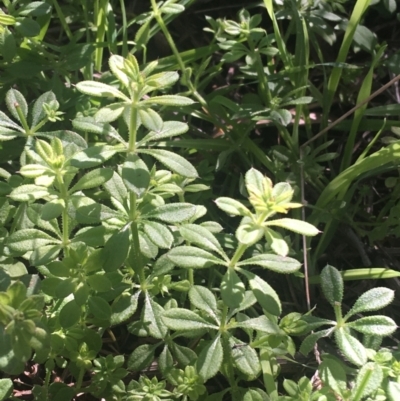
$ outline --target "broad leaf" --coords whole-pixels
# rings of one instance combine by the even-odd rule
[[[104,249],[103,248],[104,261],[103,265],[106,272],[110,272],[118,269],[124,262],[127,258],[130,246],[130,228],[128,224],[124,228],[118,231],[111,236],[106,243]]]
[[[25,118],[25,120],[27,119],[28,111],[28,106],[26,101],[24,97],[18,90],[14,89],[10,89],[7,93],[5,97],[6,104],[8,109],[12,115],[15,119],[21,122],[20,116],[19,115],[17,111],[17,108],[19,108]]]
[[[170,248],[173,242],[173,236],[169,230],[162,224],[156,222],[150,221],[143,221],[143,230],[147,235],[152,242],[157,246],[161,248],[168,249]]]
[[[162,139],[169,138],[180,135],[188,131],[188,124],[178,121],[165,121],[163,125],[161,130],[156,132],[152,131],[147,134],[139,143],[140,144],[145,143],[151,141],[158,141]]]
[[[148,99],[144,100],[139,104],[144,105],[151,105],[153,104],[169,106],[185,106],[190,105],[194,103],[194,101],[189,98],[183,96],[175,95],[164,95],[160,96],[154,96]]]
[[[150,174],[148,169],[145,163],[136,155],[129,155],[127,159],[124,163],[122,167],[122,171],[121,176],[126,187],[129,191],[134,193],[139,198],[143,196],[147,190],[150,183]]]
[[[113,174],[113,170],[108,168],[100,168],[91,171],[84,175],[69,191],[71,193],[91,188],[99,187],[101,185],[107,182],[111,178]]]
[[[367,355],[365,347],[354,337],[352,336],[346,328],[340,327],[335,332],[335,339],[339,348],[343,353],[349,361],[358,366],[366,365],[367,360]]]
[[[394,291],[390,289],[382,287],[378,287],[367,291],[359,297],[351,309],[348,313],[345,318],[346,320],[350,317],[358,313],[373,311],[378,310],[388,305],[393,301],[394,297]]]
[[[88,302],[89,312],[92,313],[95,318],[103,320],[109,320],[111,316],[112,311],[110,306],[102,297],[96,296],[90,296]]]
[[[261,366],[256,350],[244,343],[236,343],[232,348],[232,357],[235,363],[237,369],[248,377],[248,380],[255,379],[259,374],[261,370]]]
[[[59,319],[61,326],[65,329],[66,329],[73,326],[80,320],[81,314],[81,308],[74,299],[64,305],[61,310],[59,314]]]
[[[309,223],[299,220],[287,218],[282,218],[284,219],[279,219],[265,222],[264,224],[267,226],[276,226],[304,235],[309,236],[313,236],[317,235],[320,231],[314,226]]]
[[[137,347],[132,353],[129,358],[127,362],[127,366],[129,370],[137,372],[141,371],[151,364],[153,362],[154,358],[155,351],[158,345],[150,344],[142,344]]]
[[[162,317],[164,322],[169,329],[180,331],[187,331],[203,329],[213,329],[217,330],[218,326],[211,324],[205,320],[196,313],[190,310],[181,308],[173,308],[164,312]]]
[[[215,256],[209,252],[196,247],[188,246],[181,246],[174,248],[168,252],[167,256],[169,260],[170,260],[178,266],[191,269],[200,268],[207,268],[216,265],[225,265],[224,261]]]
[[[138,304],[138,299],[140,292],[137,292],[133,295],[125,292],[118,297],[118,298],[113,301],[111,308],[111,324],[114,325],[119,324],[129,319],[136,311]]]
[[[299,350],[303,355],[307,355],[314,347],[318,340],[322,338],[327,337],[332,333],[334,329],[333,328],[329,328],[324,330],[318,331],[307,336],[303,341],[301,345]]]
[[[151,131],[160,132],[162,129],[163,125],[163,121],[161,117],[158,113],[151,109],[139,109],[139,111],[138,111],[141,121],[145,128],[146,128]]]
[[[323,380],[324,384],[328,386],[338,395],[342,396],[347,387],[346,373],[343,367],[340,363],[333,359],[329,359],[331,358],[325,360],[320,364],[318,369],[321,380]]]
[[[174,172],[188,178],[197,178],[198,176],[197,172],[195,168],[191,163],[181,156],[175,153],[169,151],[158,149],[140,149],[139,152],[141,153],[150,155],[156,159],[167,167]]]
[[[185,240],[189,242],[207,250],[216,252],[220,254],[221,256],[225,256],[225,252],[218,241],[212,233],[207,229],[201,226],[194,224],[185,224],[180,227],[180,233]]]
[[[74,155],[70,161],[71,165],[82,169],[91,168],[102,164],[116,154],[116,150],[112,146],[104,145],[99,145],[97,146],[93,146],[82,151]]]
[[[168,204],[159,206],[154,210],[146,214],[141,215],[144,218],[154,218],[158,219],[167,223],[181,223],[188,220],[193,217],[196,212],[196,206],[188,203],[170,203]]]
[[[223,359],[223,350],[220,337],[218,334],[211,343],[204,347],[200,353],[196,364],[197,370],[199,374],[203,379],[205,381],[211,378],[217,374],[221,366]]]
[[[92,96],[107,97],[116,97],[124,100],[129,101],[129,100],[124,94],[114,87],[100,82],[90,81],[82,81],[76,84],[76,88],[81,92],[88,95]]]
[[[368,316],[359,319],[353,322],[347,323],[346,326],[364,334],[368,335],[387,336],[392,334],[397,330],[397,325],[391,318],[384,316]]]
[[[329,303],[334,307],[337,303],[341,304],[343,297],[343,279],[339,271],[332,266],[328,265],[321,271],[321,286],[324,294]]]
[[[245,216],[251,216],[251,213],[249,209],[242,204],[242,203],[231,198],[225,197],[219,197],[215,202],[218,207],[222,210],[230,215]]]
[[[228,268],[222,279],[221,284],[221,297],[225,304],[231,308],[235,308],[239,306],[243,300],[246,288],[244,284],[240,278],[237,274],[234,269]]]
[[[237,263],[237,266],[250,265],[255,265],[260,266],[279,273],[292,273],[298,271],[302,265],[297,260],[289,257],[284,257],[276,255],[270,254],[260,254],[250,258]]]
[[[35,200],[45,198],[50,195],[48,188],[43,186],[39,186],[32,184],[25,185],[21,185],[12,191],[9,196],[12,200],[22,202],[26,202]]]
[[[61,242],[42,231],[35,229],[24,229],[15,232],[7,238],[7,244],[10,249],[21,254],[28,252],[45,245],[52,244],[56,244]]]
[[[279,298],[277,294],[270,285],[258,276],[239,267],[241,273],[246,276],[249,281],[250,288],[252,289],[254,295],[261,306],[263,308],[269,313],[270,313],[278,317],[281,313],[281,304]]]
[[[217,316],[217,302],[215,297],[213,293],[208,289],[202,286],[195,285],[190,289],[188,294],[191,304],[197,308],[209,314],[217,324],[219,324],[219,320]]]
[[[168,331],[163,319],[164,309],[157,303],[150,298],[148,294],[146,294],[145,302],[144,306],[143,315],[143,323],[146,329],[151,336],[158,339],[162,339],[166,336]]]
[[[277,324],[274,323],[265,316],[258,316],[260,317],[248,319],[241,322],[238,322],[234,324],[235,327],[239,327],[245,329],[251,329],[259,331],[263,333],[269,334],[282,335],[283,333]]]

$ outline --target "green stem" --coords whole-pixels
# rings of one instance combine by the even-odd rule
[[[58,184],[61,197],[64,201],[65,202],[65,206],[62,212],[62,238],[63,246],[66,247],[69,243],[69,219],[67,211],[68,201],[68,191],[63,179],[62,175],[57,175],[57,182]]]
[[[246,250],[247,249],[247,245],[245,244],[239,244],[238,248],[236,249],[235,253],[232,258],[229,264],[230,269],[231,268],[234,268],[236,264],[240,259]]]
[[[95,25],[97,29],[96,40],[95,63],[95,67],[97,71],[101,71],[103,55],[103,44],[105,35],[106,25],[106,11],[108,3],[108,0],[98,0],[95,4]]]
[[[335,302],[334,307],[334,311],[338,327],[342,327],[345,322],[342,315],[341,303],[337,302]]]
[[[267,391],[267,393],[270,397],[271,401],[275,401],[278,397],[278,393],[277,388],[274,377],[272,362],[275,358],[265,349],[260,349],[260,359],[263,376],[264,385]]]
[[[64,30],[67,36],[70,41],[73,41],[73,35],[65,19],[65,17],[60,6],[59,5],[57,0],[53,0],[53,3],[54,7],[56,10],[57,15]]]
[[[267,74],[265,73],[263,63],[259,51],[255,46],[253,39],[251,37],[250,33],[247,38],[251,52],[252,52],[256,59],[255,67],[257,72],[260,91],[260,94],[263,99],[266,106],[270,106],[272,97],[268,84],[267,79]]]
[[[29,136],[31,135],[31,131],[28,125],[25,117],[21,109],[20,105],[16,102],[15,101],[14,106],[15,108],[19,117],[21,123],[25,131],[27,136]]]
[[[155,0],[151,0],[154,16],[162,31],[171,49],[177,60],[179,66],[183,74],[184,80],[190,91],[194,95],[201,105],[207,109],[207,103],[205,99],[198,93],[191,80],[185,65],[172,37],[167,28],[160,12],[157,5]]]
[[[136,93],[135,95],[135,99],[134,99],[131,107],[131,111],[129,129],[129,143],[128,152],[133,153],[136,151],[137,128],[137,118],[136,97]]]
[[[40,130],[40,128],[42,128],[48,121],[48,117],[47,117],[41,121],[33,128],[32,128],[30,132],[33,134]]]
[[[79,372],[79,373],[76,385],[76,394],[79,391],[82,385],[83,381],[83,379],[85,371],[82,367]]]
[[[127,33],[127,18],[125,6],[125,2],[124,0],[120,0],[120,4],[122,20],[122,57],[126,58],[128,54],[128,48],[127,44],[128,40]]]

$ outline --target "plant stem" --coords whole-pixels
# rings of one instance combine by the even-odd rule
[[[260,359],[263,375],[264,385],[271,400],[272,401],[276,400],[278,396],[278,392],[274,378],[273,367],[271,362],[275,358],[265,349],[260,349]]]
[[[234,268],[236,264],[240,259],[246,250],[247,249],[247,245],[245,244],[239,244],[238,248],[236,249],[235,253],[232,258],[229,264],[230,269],[231,268]]]

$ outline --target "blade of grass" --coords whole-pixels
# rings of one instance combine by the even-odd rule
[[[360,23],[362,17],[370,4],[370,0],[357,0],[346,29],[342,44],[341,45],[336,62],[345,62],[357,27]],[[342,68],[336,66],[332,71],[329,79],[326,93],[324,97],[322,127],[326,127],[329,116],[329,112],[333,102],[334,95],[337,89],[342,73]]]

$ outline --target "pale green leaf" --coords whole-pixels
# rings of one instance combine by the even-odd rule
[[[364,366],[367,362],[367,355],[366,350],[362,344],[356,338],[352,336],[346,328],[340,327],[335,332],[335,339],[338,346],[348,360],[352,363],[358,366]]]
[[[197,308],[205,312],[210,315],[217,324],[219,324],[219,320],[217,316],[217,302],[215,297],[213,293],[205,287],[196,285],[190,289],[188,294],[191,304]]]
[[[211,378],[217,374],[221,366],[223,359],[223,350],[220,337],[218,334],[214,339],[214,340],[204,347],[200,353],[196,364],[197,370],[199,374],[203,379],[205,381]]]
[[[181,308],[173,308],[164,312],[162,317],[164,322],[169,329],[180,331],[187,331],[203,329],[213,329],[217,330],[218,326],[211,324],[205,320],[196,313],[190,310]]]
[[[175,248],[168,252],[167,257],[175,264],[180,267],[191,269],[202,268],[207,268],[216,265],[224,265],[225,263],[220,259],[209,252],[196,247],[188,246],[180,246]]]
[[[82,81],[76,84],[76,88],[81,92],[85,94],[90,96],[109,97],[116,97],[124,100],[129,101],[129,100],[124,94],[114,87],[100,82],[90,81]]]
[[[151,241],[156,245],[161,248],[168,249],[170,248],[173,242],[173,236],[169,230],[163,225],[159,223],[150,221],[143,221],[143,229]]]
[[[163,164],[168,168],[174,172],[178,173],[184,177],[191,178],[197,178],[198,176],[197,172],[195,168],[191,163],[181,156],[173,152],[168,151],[159,149],[140,149],[140,153],[142,153],[150,155]]]
[[[237,266],[250,265],[255,265],[260,266],[279,273],[293,273],[299,270],[301,266],[300,262],[295,259],[288,257],[284,257],[276,255],[270,254],[260,254],[248,259],[244,260],[237,263]]]
[[[338,302],[339,304],[342,302],[343,294],[343,281],[342,277],[337,269],[332,266],[328,265],[321,271],[321,286],[324,294],[329,303],[334,307]]]
[[[75,192],[87,189],[98,187],[107,182],[111,178],[113,174],[113,170],[109,168],[100,168],[91,171],[84,175],[69,191],[71,194]]]
[[[279,219],[265,222],[264,224],[267,226],[276,226],[304,235],[309,236],[313,236],[317,235],[320,231],[314,226],[309,223],[299,220],[287,218],[282,218],[284,219]]]
[[[215,202],[218,207],[222,210],[230,215],[243,216],[251,216],[251,213],[249,209],[242,204],[242,203],[231,198],[225,197],[219,197]]]

